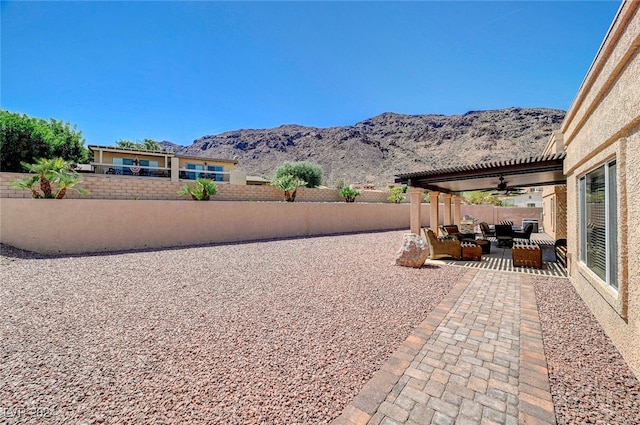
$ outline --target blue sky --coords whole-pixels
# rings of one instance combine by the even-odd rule
[[[142,140],[147,137],[187,145],[200,136],[243,128],[269,128],[291,123],[320,127],[349,125],[384,112],[415,114],[461,114],[470,110],[497,109],[511,106],[568,109],[618,9],[620,1],[518,2],[166,2],[38,2],[1,0],[1,108],[42,118],[56,118],[76,124],[89,144],[111,145],[118,139]]]

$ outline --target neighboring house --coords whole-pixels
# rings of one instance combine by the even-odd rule
[[[510,197],[504,200],[503,203],[512,205],[515,207],[522,207],[543,208],[543,203],[542,192],[536,192],[529,192],[516,196]]]
[[[563,169],[567,179],[566,185],[568,242],[568,264],[571,282],[637,376],[640,376],[640,260],[640,234],[638,227],[640,219],[640,1],[624,1],[621,6],[568,112],[561,128],[566,156]]]
[[[125,148],[114,146],[100,146],[90,145],[89,149],[93,154],[93,161],[91,165],[96,174],[110,174],[134,176],[159,177],[169,177],[173,180],[184,179],[193,180],[200,177],[212,179],[219,182],[231,182],[231,173],[238,161],[224,159],[182,156],[169,152],[140,149]]]

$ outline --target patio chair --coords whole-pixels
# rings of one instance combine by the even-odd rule
[[[463,239],[463,235],[459,230],[457,225],[452,224],[450,225],[443,225],[439,226],[439,228],[444,237],[448,237],[455,238],[459,240]]]
[[[498,242],[498,247],[506,247],[510,248],[513,244],[513,231],[511,225],[504,225],[500,224],[495,226],[495,236]]]
[[[526,225],[523,231],[513,231],[513,238],[516,239],[523,239],[530,240],[530,238],[534,228],[534,225],[531,223]]]
[[[425,234],[429,248],[430,253],[430,257],[432,260],[449,257],[459,260],[461,256],[461,244],[459,240],[450,238],[437,238],[432,230],[424,228],[423,230]]]
[[[479,225],[483,236],[486,240],[490,237],[496,237],[495,230],[491,230],[489,225],[485,222],[481,222]]]

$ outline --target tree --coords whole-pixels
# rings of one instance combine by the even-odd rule
[[[284,191],[285,199],[288,202],[294,202],[297,192],[297,188],[307,185],[305,181],[297,177],[290,174],[286,174],[275,178],[272,182],[271,185],[283,191]]]
[[[37,199],[44,198],[63,199],[69,189],[73,189],[82,194],[90,193],[84,189],[76,188],[74,186],[81,182],[79,174],[71,168],[71,163],[60,158],[48,159],[43,158],[37,160],[34,164],[22,163],[22,166],[33,175],[27,178],[18,181],[11,184],[11,186],[24,189],[31,191],[32,197]],[[34,187],[37,182],[42,193],[41,193]]]
[[[121,139],[116,142],[116,146],[123,148],[132,149],[143,149],[147,150],[160,151],[161,148],[158,142],[154,140],[149,138],[145,138],[143,142],[134,142],[130,140],[126,139]]]
[[[161,150],[161,148],[158,142],[152,139],[146,138],[145,138],[143,142],[143,145],[144,149],[151,150]]]
[[[187,184],[180,189],[176,194],[183,195],[190,195],[193,200],[197,200],[206,201],[210,200],[210,197],[217,194],[218,188],[216,184],[210,179],[199,178],[195,180],[194,185]]]
[[[123,139],[116,141],[116,146],[123,148],[134,149],[140,147],[134,142],[126,139]]]
[[[306,187],[311,188],[319,186],[322,181],[322,169],[318,165],[305,161],[300,162],[286,162],[276,170],[274,180],[286,175],[289,175],[297,178],[305,182]]]
[[[23,170],[21,162],[32,163],[40,158],[51,159],[58,157],[68,161],[83,163],[88,162],[88,151],[84,146],[84,139],[81,132],[67,122],[59,121],[52,118],[48,121],[42,119],[30,117],[25,114],[14,113],[0,109],[0,164],[3,171],[19,172]]]

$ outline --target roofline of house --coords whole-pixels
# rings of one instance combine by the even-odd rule
[[[223,162],[237,164],[238,160],[198,156],[187,156],[178,154],[164,150],[150,150],[142,148],[141,149],[116,146],[89,145],[88,149],[92,151],[97,150],[102,150],[115,152],[130,153],[150,154],[187,159],[193,159]]]

